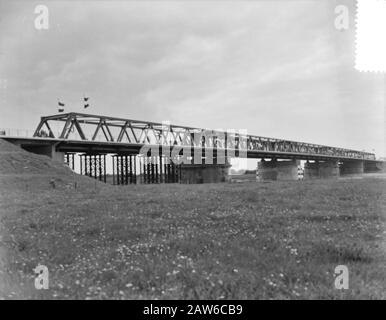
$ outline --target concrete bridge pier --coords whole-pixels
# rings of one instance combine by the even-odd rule
[[[216,163],[219,161],[215,160],[212,164],[181,164],[181,172],[180,183],[190,184],[209,183],[215,183],[226,182],[229,173],[229,169],[231,166],[228,162],[224,163]]]
[[[362,160],[345,160],[341,163],[340,168],[340,172],[342,175],[353,174],[363,174],[364,172],[364,161]]]
[[[370,161],[365,161],[364,164],[364,173],[373,173],[385,171],[386,168],[383,163],[379,161],[380,162]]]
[[[338,161],[334,161],[333,160],[329,161],[319,161],[311,162],[307,161],[304,165],[304,179],[308,180],[312,179],[329,178],[338,178],[339,176],[339,168]]]
[[[291,160],[285,160],[279,161],[273,158],[271,161],[267,161],[263,159],[258,163],[257,170],[258,181],[273,180],[298,180],[298,168],[300,161],[295,159]]]

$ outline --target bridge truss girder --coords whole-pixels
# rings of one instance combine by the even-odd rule
[[[214,130],[175,125],[164,123],[159,123],[79,113],[66,113],[41,118],[40,122],[34,133],[34,137],[42,137],[42,128],[47,127],[48,133],[43,137],[55,138],[66,140],[99,141],[149,145],[189,147],[198,148],[211,148],[219,150],[236,150],[248,152],[254,151],[299,154],[307,154],[319,156],[368,160],[375,160],[375,155],[371,153],[322,145],[249,135],[243,133]],[[60,135],[56,137],[53,132],[49,123],[54,121],[64,123]],[[75,139],[70,138],[76,131],[77,135]]]

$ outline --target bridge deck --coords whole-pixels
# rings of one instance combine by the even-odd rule
[[[55,146],[57,151],[71,153],[90,153],[101,154],[105,153],[120,154],[139,154],[141,149],[146,144],[124,142],[104,141],[76,140],[72,140],[57,138],[35,137],[0,136],[1,138],[22,146],[38,146],[47,145]],[[211,153],[215,155],[220,154],[236,155],[241,158],[249,158],[253,159],[266,158],[292,159],[307,160],[357,160],[356,158],[312,153],[289,152],[262,150],[253,150],[225,149],[209,147],[204,148],[192,146],[180,146],[181,150],[181,155],[184,151],[190,151],[193,155],[195,150],[204,150],[205,154]],[[155,145],[147,145],[154,150],[158,149],[159,154],[162,154],[162,146],[154,144]],[[379,162],[379,160],[373,159],[361,159],[370,162]]]
[[[74,152],[138,153],[142,146],[147,146],[156,149],[160,149],[169,147],[184,150],[205,150],[205,152],[224,152],[242,157],[254,158],[273,157],[305,159],[346,159],[375,161],[375,154],[366,152],[302,142],[249,135],[241,131],[225,131],[197,128],[170,124],[79,113],[66,113],[42,117],[32,137],[23,137],[1,136],[2,138],[23,140],[23,144],[32,144],[55,143],[57,151]],[[52,122],[60,123],[61,127],[60,133],[55,135],[51,128]]]

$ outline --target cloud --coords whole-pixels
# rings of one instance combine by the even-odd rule
[[[352,55],[353,29],[340,33],[333,28],[334,4],[314,1],[201,2],[142,2],[126,1],[104,2],[46,2],[50,13],[50,29],[46,31],[34,30],[33,23],[35,2],[2,3],[2,19],[0,23],[0,74],[8,83],[0,126],[33,128],[41,115],[55,113],[57,97],[64,100],[69,110],[81,111],[82,94],[91,96],[91,112],[152,121],[168,120],[181,124],[217,128],[246,128],[250,133],[362,149],[376,149],[383,153],[383,83],[380,77],[361,74],[353,70]]]

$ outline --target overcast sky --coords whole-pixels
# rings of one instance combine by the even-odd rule
[[[354,7],[351,1],[242,1],[184,2],[86,1],[82,2],[66,1],[15,2],[0,0],[0,81],[7,86],[0,91],[0,128],[35,128],[40,116],[57,113],[57,98],[66,103],[66,111],[82,111],[82,94],[90,95],[90,113],[161,122],[167,120],[173,123],[209,128],[246,129],[252,134],[310,142],[377,152],[378,157],[384,155],[384,112],[385,100],[383,75],[354,71]],[[345,2],[350,12],[349,30],[339,31],[334,28],[334,7]],[[36,4],[46,4],[49,10],[49,30],[36,30],[34,26]]]

